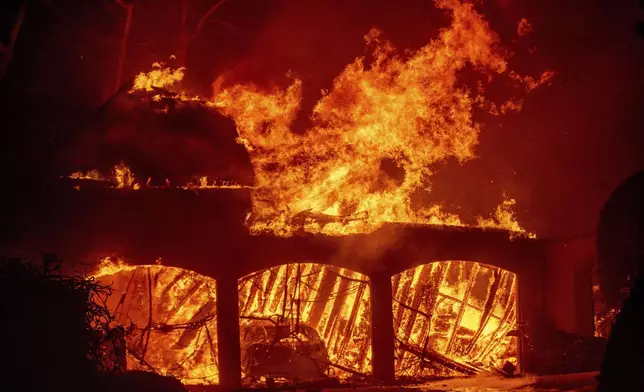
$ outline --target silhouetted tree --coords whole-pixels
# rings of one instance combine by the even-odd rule
[[[189,47],[191,42],[199,36],[203,27],[209,20],[214,13],[222,6],[226,4],[228,0],[217,0],[202,14],[194,27],[190,27],[189,21],[189,17],[190,0],[181,0],[181,18],[180,45],[176,53],[177,63],[181,66],[186,66]],[[214,23],[232,29],[234,29],[233,25],[224,21],[218,20],[214,20]]]
[[[30,263],[24,263],[17,259],[0,260],[0,312],[3,320],[0,324],[0,336],[4,338],[2,354],[6,360],[0,370],[0,383],[3,391],[46,391],[51,390],[80,391],[89,390],[98,383],[99,375],[103,370],[101,350],[102,342],[95,338],[108,329],[111,319],[108,308],[101,304],[100,298],[106,299],[110,290],[95,282],[92,278],[63,276],[61,272],[61,262],[53,256],[43,258],[42,265],[37,267]]]

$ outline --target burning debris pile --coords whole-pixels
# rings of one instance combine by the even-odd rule
[[[420,266],[397,275],[393,280],[394,302],[394,323],[397,334],[398,354],[396,367],[397,375],[418,378],[425,376],[464,374],[475,374],[481,371],[504,372],[500,370],[509,362],[513,368],[517,365],[516,339],[508,335],[517,325],[516,276],[510,272],[472,262],[439,262]]]
[[[110,284],[113,291],[108,303],[117,323],[123,326],[126,332],[127,358],[127,369],[138,369],[176,377],[186,384],[214,384],[218,382],[216,320],[215,304],[216,298],[214,280],[177,268],[158,265],[135,267],[105,259],[95,277],[106,284]]]
[[[267,378],[304,381],[330,378],[364,380],[371,372],[370,291],[368,278],[356,272],[322,264],[296,263],[263,270],[239,279],[239,293],[242,373],[246,381],[251,384]],[[516,341],[510,332],[516,327],[516,278],[513,273],[471,262],[440,262],[427,264],[396,275],[392,280],[394,319],[397,347],[396,372],[398,377],[420,379],[437,376],[473,374],[483,371],[503,373],[517,365]],[[115,293],[108,303],[118,323],[125,327],[128,352],[128,368],[139,369],[175,376],[187,384],[212,384],[218,382],[217,348],[214,281],[185,270],[157,265],[136,267],[105,260],[96,277],[112,286]]]
[[[298,370],[290,367],[299,365],[315,379],[331,376],[342,378],[365,375],[370,372],[370,336],[369,285],[368,278],[356,272],[330,266],[306,263],[302,264],[289,264],[261,271],[241,279],[240,284],[240,311],[242,335],[242,370],[248,378],[266,375],[266,367],[270,368],[269,375],[274,377],[297,378]],[[266,328],[282,328],[292,332],[278,338],[269,339],[264,347],[258,348],[252,332],[259,322]],[[261,359],[263,352],[275,351],[284,347],[298,355],[274,356],[285,361],[270,365]],[[299,330],[310,330],[309,336],[297,336]],[[308,342],[313,342],[316,347],[310,348]]]

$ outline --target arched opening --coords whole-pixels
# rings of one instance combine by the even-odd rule
[[[108,299],[108,307],[116,318],[115,323],[125,328],[125,341],[127,349],[127,368],[154,372],[164,375],[172,375],[185,384],[218,384],[216,312],[215,280],[184,269],[159,265],[119,266],[113,268],[105,268],[96,277],[99,281],[112,286],[112,294]]]
[[[517,278],[514,273],[495,267],[474,262],[455,261],[429,263],[407,270],[392,277],[394,328],[396,335],[396,377],[416,377],[467,374],[475,374],[482,371],[507,371],[518,364],[516,329],[517,319]]]
[[[326,265],[310,263],[293,263],[262,270],[239,279],[240,327],[242,356],[242,372],[245,384],[260,382],[267,378],[304,381],[332,377],[343,379],[366,374],[371,371],[370,318],[370,291],[368,277],[347,269]]]

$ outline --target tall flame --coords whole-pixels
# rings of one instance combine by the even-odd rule
[[[379,30],[372,30],[364,37],[372,53],[371,58],[356,58],[334,81],[330,91],[324,91],[311,116],[312,126],[302,135],[293,134],[291,127],[301,104],[302,82],[296,78],[287,89],[263,90],[254,85],[237,85],[222,89],[219,79],[212,104],[236,122],[240,141],[247,148],[256,174],[252,231],[270,230],[279,235],[290,235],[295,228],[288,221],[295,214],[305,211],[350,218],[321,225],[309,218],[305,229],[333,235],[370,231],[385,221],[462,224],[458,217],[442,213],[439,206],[412,208],[412,194],[429,188],[433,164],[451,158],[463,162],[474,158],[481,126],[472,119],[474,107],[492,106],[483,96],[483,82],[475,93],[458,83],[457,73],[470,65],[488,79],[506,73],[510,78],[523,84],[528,91],[550,80],[552,74],[547,72],[538,78],[523,77],[508,71],[506,55],[499,47],[499,39],[472,5],[454,0],[438,0],[435,5],[452,13],[452,22],[438,37],[408,57],[399,56],[390,43],[381,39]],[[382,166],[385,161],[394,162],[405,174],[398,180],[384,171]],[[516,229],[517,223],[485,220],[485,224]],[[521,106],[512,100],[500,107],[502,112]]]

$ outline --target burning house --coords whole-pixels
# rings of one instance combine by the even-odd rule
[[[593,301],[594,236],[551,241],[524,230],[513,214],[514,201],[507,196],[489,217],[463,217],[427,200],[438,163],[474,159],[480,127],[471,114],[477,109],[494,116],[521,109],[525,93],[548,85],[555,73],[526,76],[511,70],[498,38],[471,4],[447,0],[436,3],[452,20],[438,36],[414,53],[402,55],[375,29],[364,36],[371,55],[348,64],[313,108],[310,128],[300,134],[291,130],[302,101],[302,81],[292,74],[285,88],[230,83],[223,77],[214,81],[212,97],[191,96],[182,87],[183,70],[157,63],[102,108],[79,144],[84,156],[67,153],[62,158],[69,170],[37,196],[20,217],[8,242],[12,253],[35,254],[54,251],[63,259],[94,263],[87,269],[97,279],[113,287],[109,305],[126,336],[128,368],[173,375],[186,384],[219,384],[231,387],[282,379],[305,381],[328,378],[385,382],[453,375],[575,372],[597,369],[599,358],[595,348]],[[486,87],[501,77],[523,94],[497,102],[485,97]],[[470,87],[457,82],[457,75],[470,67],[479,77]],[[199,129],[195,137],[171,137],[186,129]],[[206,167],[200,156],[217,154],[220,159]],[[527,21],[520,22],[521,32],[526,33]],[[155,148],[138,148],[147,143],[156,143]],[[173,153],[190,159],[174,160]]]

